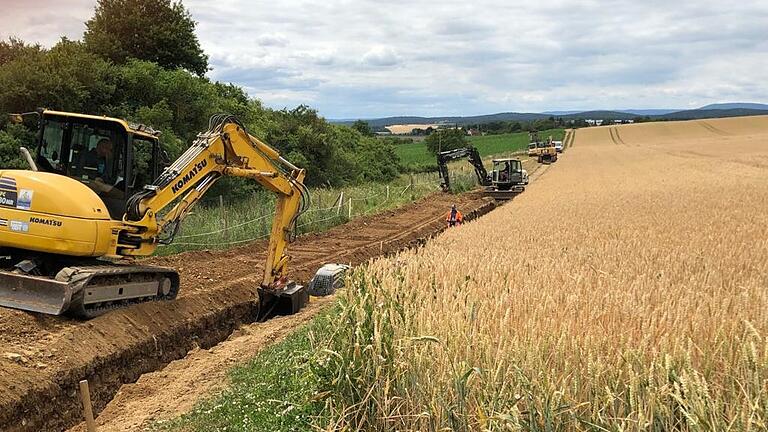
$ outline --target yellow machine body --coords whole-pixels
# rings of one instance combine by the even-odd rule
[[[96,193],[79,181],[59,174],[21,170],[0,170],[0,228],[2,246],[47,253],[86,257],[97,257],[114,255],[116,245],[111,232],[119,223],[110,219],[109,214],[103,202]]]

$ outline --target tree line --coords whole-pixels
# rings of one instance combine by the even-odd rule
[[[168,0],[99,0],[82,39],[77,41],[64,38],[50,48],[13,38],[0,42],[0,168],[27,168],[19,153],[19,146],[34,144],[34,133],[23,126],[9,123],[7,113],[26,112],[41,107],[58,110],[123,118],[162,130],[161,143],[173,158],[177,156],[193,141],[196,134],[205,130],[211,115],[222,112],[236,115],[251,132],[279,150],[287,159],[308,170],[307,184],[337,186],[369,181],[387,181],[398,175],[400,168],[392,143],[382,142],[354,128],[330,124],[313,109],[304,105],[291,109],[276,110],[268,108],[237,86],[210,80],[204,75],[209,69],[208,58],[201,48],[195,32],[196,23],[181,3]],[[223,183],[220,192],[230,195],[248,193],[251,186],[244,182],[229,180]]]

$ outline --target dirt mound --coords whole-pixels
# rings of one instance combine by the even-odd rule
[[[89,379],[95,411],[100,411],[124,383],[135,382],[142,374],[159,369],[171,361],[181,358],[196,347],[208,348],[226,339],[241,323],[254,321],[257,307],[254,301],[265,258],[265,242],[257,242],[225,251],[200,251],[147,260],[152,263],[177,268],[181,275],[182,288],[178,299],[172,302],[144,304],[113,312],[86,322],[0,308],[0,430],[16,431],[60,430],[79,422],[81,413],[76,389],[79,379]],[[443,229],[442,217],[452,202],[456,202],[470,219],[493,208],[493,202],[476,194],[453,195],[436,194],[396,210],[358,219],[325,232],[300,237],[291,247],[293,278],[305,283],[318,267],[327,262],[361,263],[371,258],[418,244]]]

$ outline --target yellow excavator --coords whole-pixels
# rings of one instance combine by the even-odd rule
[[[546,140],[540,140],[538,132],[529,132],[529,143],[527,153],[528,157],[536,158],[538,163],[542,163],[549,164],[557,161],[557,150],[551,134]]]
[[[113,118],[39,109],[33,113],[13,115],[12,120],[19,122],[26,116],[37,116],[36,149],[20,149],[30,166],[29,170],[0,170],[0,305],[35,312],[91,318],[116,308],[142,302],[175,299],[179,289],[179,275],[174,269],[136,264],[132,258],[151,255],[159,245],[172,243],[185,216],[218,179],[224,176],[244,177],[254,180],[278,196],[263,278],[258,291],[262,301],[287,304],[293,313],[309,300],[305,289],[287,279],[287,245],[291,239],[297,218],[309,206],[309,194],[303,183],[305,171],[288,162],[274,149],[251,135],[237,118],[227,115],[212,116],[209,126],[175,162],[168,164],[168,158],[159,141],[159,133],[148,127]]]

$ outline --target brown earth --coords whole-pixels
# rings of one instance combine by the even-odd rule
[[[150,429],[152,422],[171,419],[190,411],[197,402],[223,389],[228,383],[227,372],[236,365],[247,361],[257,355],[262,349],[280,341],[313,318],[334,300],[334,296],[313,299],[309,306],[300,313],[292,316],[280,316],[263,323],[245,324],[236,330],[228,339],[209,349],[195,348],[183,358],[172,362],[160,370],[142,375],[135,383],[124,384],[95,420],[100,432],[130,432]],[[86,432],[85,422],[81,422],[68,432]]]
[[[185,357],[190,350],[207,349],[225,340],[243,323],[253,322],[257,313],[256,290],[263,267],[265,241],[223,251],[199,251],[148,260],[153,264],[176,267],[181,275],[181,292],[174,302],[142,304],[113,312],[86,322],[0,308],[0,430],[17,431],[62,430],[81,421],[81,408],[76,388],[80,380],[89,379],[95,412],[100,412],[114,396],[122,384],[135,382],[143,374],[161,369],[171,361]],[[444,228],[442,218],[452,202],[456,202],[469,219],[491,210],[494,205],[491,200],[474,193],[456,196],[436,193],[420,201],[395,210],[361,218],[322,233],[301,236],[291,247],[293,277],[300,282],[306,282],[321,264],[329,262],[360,264],[372,258],[419,244]],[[319,309],[320,301],[313,299],[314,304],[304,313],[251,327],[261,334],[257,344],[265,344],[305,321]]]

